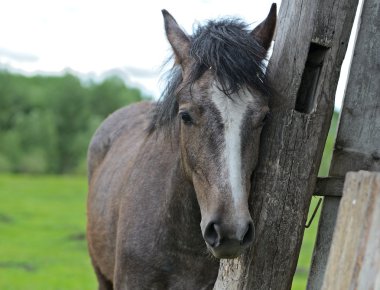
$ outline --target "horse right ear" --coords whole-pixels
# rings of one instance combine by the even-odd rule
[[[276,3],[273,3],[270,9],[270,11],[268,15],[265,20],[258,25],[251,33],[251,34],[262,46],[265,50],[268,50],[271,44],[271,43],[274,33],[276,25],[277,17],[277,8]]]
[[[173,49],[176,56],[176,62],[180,64],[183,69],[189,59],[190,41],[188,37],[182,30],[178,25],[174,18],[167,10],[163,9],[162,12],[164,18],[165,28],[167,38]]]

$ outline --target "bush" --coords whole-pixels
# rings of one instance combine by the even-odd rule
[[[0,71],[0,137],[2,141],[0,145],[1,159],[0,170],[4,171],[38,173],[71,173],[84,171],[83,161],[86,157],[87,146],[93,133],[103,119],[115,110],[132,102],[142,100],[142,94],[136,89],[128,88],[120,78],[111,77],[98,84],[94,83],[83,85],[78,78],[70,74],[58,77],[46,76],[39,76],[29,77]]]
[[[45,158],[45,155],[41,152],[35,151],[37,152],[26,153],[21,157],[18,166],[17,171],[20,172],[32,174],[39,174],[46,173],[48,168],[47,161]]]
[[[8,159],[7,157],[2,154],[0,154],[0,172],[7,172],[12,171],[12,167],[11,163]]]

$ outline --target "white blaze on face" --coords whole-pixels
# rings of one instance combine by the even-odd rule
[[[241,202],[244,195],[242,172],[241,137],[242,139],[241,133],[242,123],[248,107],[247,105],[253,98],[253,97],[248,90],[240,91],[238,96],[231,96],[231,99],[229,98],[214,85],[211,94],[212,100],[222,116],[224,127],[225,148],[224,153],[224,160],[225,160],[228,172],[228,179],[231,189],[232,198],[236,206]]]

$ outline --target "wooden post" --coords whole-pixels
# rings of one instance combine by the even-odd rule
[[[269,64],[270,80],[277,93],[271,98],[270,103],[273,117],[265,127],[262,136],[259,164],[254,174],[251,212],[255,223],[256,237],[254,245],[237,260],[222,260],[217,281],[213,289],[264,289],[290,289],[296,267],[309,206],[315,184],[319,166],[334,107],[334,97],[341,65],[345,54],[358,0],[283,0],[281,5],[273,54]]]
[[[380,0],[364,0],[357,38],[348,81],[332,160],[329,175],[336,178],[344,177],[346,172],[359,170],[380,171],[380,62]],[[312,290],[317,290],[321,289],[324,274],[339,205],[339,199],[334,197],[325,198],[319,225],[317,239],[314,251],[307,289]]]
[[[347,174],[335,229],[322,290],[348,289],[380,289],[380,173],[361,171],[357,173],[351,172]]]

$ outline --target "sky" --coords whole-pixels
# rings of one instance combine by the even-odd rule
[[[282,1],[262,0],[202,0],[184,1],[172,0],[140,1],[112,0],[103,1],[93,0],[0,0],[1,13],[0,22],[0,67],[27,74],[60,74],[70,71],[84,78],[99,80],[111,74],[118,74],[129,84],[140,88],[147,94],[158,98],[163,87],[160,77],[163,71],[162,65],[172,52],[165,36],[161,9],[167,9],[187,33],[191,33],[195,24],[222,16],[236,16],[252,24],[252,28],[266,17],[272,2],[277,2],[279,7]],[[336,107],[340,109],[352,51],[349,49],[342,71],[342,76],[338,88]]]

